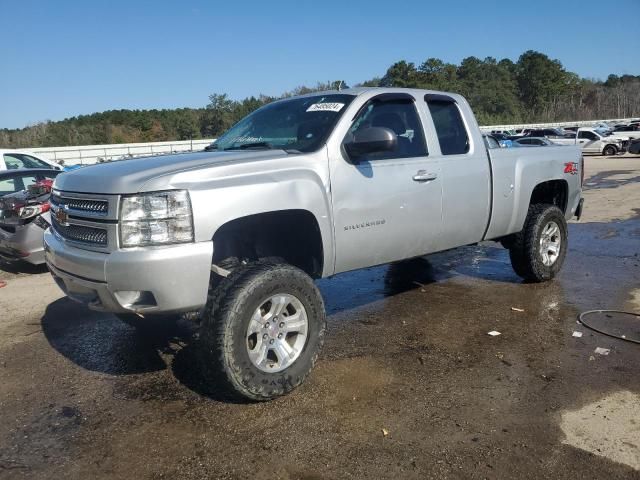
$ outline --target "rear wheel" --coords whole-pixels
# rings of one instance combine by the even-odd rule
[[[603,155],[606,156],[613,156],[617,154],[617,148],[613,145],[607,145],[603,150]]]
[[[315,364],[324,340],[326,324],[324,306],[321,295],[311,278],[301,270],[290,265],[267,262],[259,262],[237,268],[216,287],[203,315],[200,336],[200,347],[201,369],[207,383],[212,387],[222,387],[226,396],[259,401],[268,400],[288,393],[303,383]]]
[[[536,204],[529,207],[529,211],[522,231],[514,235],[509,248],[511,262],[515,272],[527,281],[538,282],[550,280],[560,271],[566,255],[568,244],[568,231],[565,217],[561,210],[554,205],[544,204]]]

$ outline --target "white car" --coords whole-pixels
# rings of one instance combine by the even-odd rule
[[[28,168],[41,168],[59,170],[64,170],[63,166],[53,161],[42,158],[31,152],[11,149],[0,149],[0,171]]]

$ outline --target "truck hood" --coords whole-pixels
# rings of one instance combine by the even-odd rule
[[[280,158],[289,154],[281,150],[261,150],[257,151],[204,152],[146,157],[103,163],[85,167],[58,175],[54,184],[55,189],[72,192],[110,194],[127,194],[145,191],[145,184],[157,178],[191,170],[214,168],[231,163],[247,162]]]

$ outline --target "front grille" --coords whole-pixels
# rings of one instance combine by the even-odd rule
[[[97,215],[106,216],[108,213],[108,209],[109,205],[107,200],[94,200],[64,197],[54,193],[51,197],[51,203],[57,206],[62,204],[66,206],[71,213],[78,212],[87,213]]]
[[[627,140],[625,140],[621,142],[621,146],[626,149],[629,145],[629,141]]]
[[[107,246],[107,238],[108,240],[107,230],[103,229],[73,224],[66,226],[60,224],[56,221],[55,216],[52,216],[52,227],[59,235],[68,240],[86,244],[104,247]]]

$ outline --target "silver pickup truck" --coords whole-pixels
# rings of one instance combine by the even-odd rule
[[[232,394],[254,400],[267,400],[284,394],[301,384],[316,362],[325,334],[325,314],[322,298],[313,280],[360,268],[399,261],[485,240],[496,240],[508,249],[515,272],[530,282],[551,280],[561,268],[567,251],[567,219],[581,214],[582,156],[578,147],[489,149],[466,100],[457,94],[409,89],[364,88],[316,93],[272,102],[247,116],[214,142],[213,151],[127,160],[88,167],[57,176],[51,201],[52,226],[45,234],[45,257],[53,277],[68,296],[96,310],[109,311],[138,328],[152,327],[159,317],[197,311],[202,376]]]

